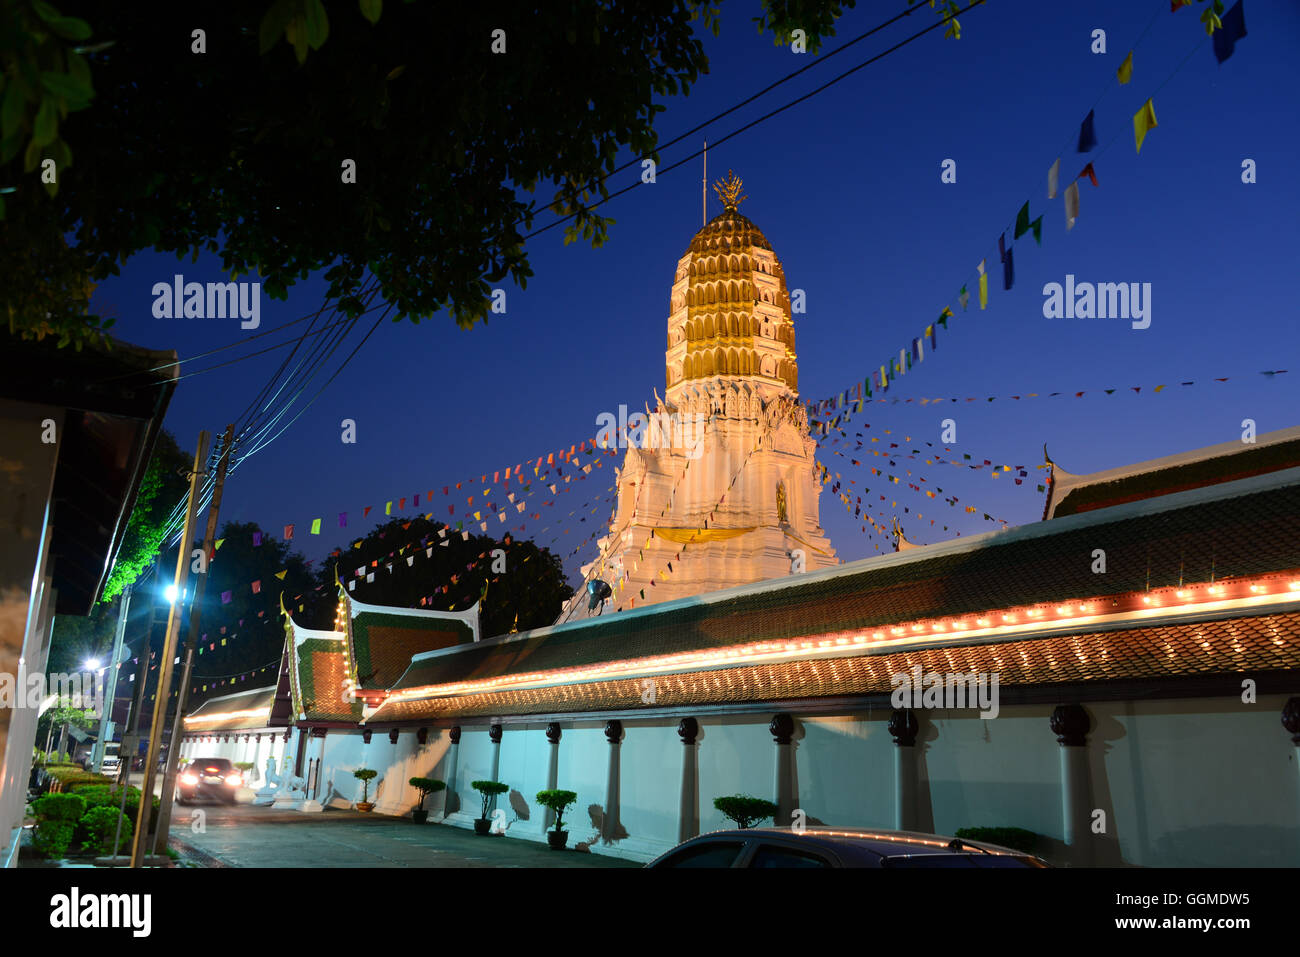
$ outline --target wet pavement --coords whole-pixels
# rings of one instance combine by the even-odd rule
[[[339,809],[312,813],[239,804],[232,806],[214,805],[175,807],[170,839],[191,859],[213,867],[387,867],[478,868],[597,867],[630,868],[642,866],[634,862],[575,850],[552,851],[546,844],[507,836],[479,836],[471,830],[436,823],[416,824],[409,819]],[[571,833],[570,842],[581,838]]]

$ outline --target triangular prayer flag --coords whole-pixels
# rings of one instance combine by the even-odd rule
[[[223,604],[227,604],[231,603],[233,596],[231,591],[223,591],[221,594],[221,600]]]
[[[1014,281],[1013,247],[1006,250],[1003,263],[1004,267],[1004,289],[1009,290],[1012,288]]]
[[[339,527],[346,527],[347,523],[347,513],[342,511],[339,515]]]
[[[966,286],[964,284],[959,291],[959,301],[964,312],[966,310],[969,302],[970,296]]]
[[[1082,153],[1087,152],[1096,147],[1098,141],[1095,134],[1094,121],[1094,111],[1090,111],[1081,125],[1077,148],[1077,151]]]
[[[1158,125],[1154,111],[1153,100],[1149,98],[1139,111],[1135,114],[1133,119],[1137,152],[1139,153],[1147,132]]]
[[[1059,156],[1049,169],[1047,182],[1048,186],[1047,198],[1052,199],[1056,197],[1058,191],[1060,159]]]
[[[1221,64],[1233,54],[1236,41],[1243,38],[1247,35],[1244,20],[1244,11],[1240,0],[1222,16],[1220,29],[1213,34],[1213,49],[1217,61]],[[1150,125],[1155,126],[1154,119]]]
[[[1038,245],[1041,245],[1042,221],[1043,217],[1041,215],[1031,223],[1031,229],[1035,240]]]
[[[214,543],[214,552],[220,548],[226,539],[222,538],[220,539],[216,539]]]
[[[1030,229],[1029,210],[1029,204],[1027,200],[1016,216],[1013,239],[1018,239]]]
[[[1087,176],[1094,187],[1098,187],[1098,182],[1096,176],[1094,167],[1092,162],[1089,162],[1079,174],[1076,178],[1077,179]]]
[[[1126,84],[1130,82],[1132,76],[1133,60],[1133,52],[1129,51],[1123,62],[1117,71],[1117,76],[1119,84]]]
[[[284,537],[285,541],[292,540],[293,536],[294,529],[294,525],[285,525],[284,528]]]
[[[363,519],[368,516],[369,511],[372,509],[372,506],[366,506],[363,510]]]
[[[262,542],[262,537],[263,533],[260,531],[255,531],[253,534],[253,547],[259,547]]]
[[[392,511],[392,503],[393,502],[389,501],[386,503],[385,514],[391,515]]]
[[[275,574],[275,578],[282,580],[286,577],[287,573],[287,568]]]
[[[988,300],[988,278],[985,269],[985,260],[981,260],[978,267],[979,273],[979,301],[981,310],[986,308]]]
[[[312,522],[310,530],[310,534],[315,535],[320,535],[321,521],[323,521],[319,518],[315,518]]]
[[[251,589],[253,594],[260,594],[261,588],[261,584],[260,580],[252,582]]]

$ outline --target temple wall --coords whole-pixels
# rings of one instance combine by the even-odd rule
[[[1296,828],[1300,794],[1297,754],[1278,718],[1287,696],[1267,695],[1248,705],[1235,698],[1109,703],[1087,706],[1095,725],[1089,739],[1091,782],[1097,807],[1106,809],[1124,862],[1146,866],[1300,866],[1300,829]]]
[[[936,710],[919,713],[920,729],[917,745],[922,809],[930,808],[930,819],[922,813],[916,827],[948,835],[962,827],[1017,826],[1058,841],[1062,839],[1060,748],[1048,725],[1053,706],[1002,707],[996,718],[980,719],[975,712]]]
[[[916,808],[911,829],[947,835],[968,826],[1012,826],[1034,831],[1043,839],[1040,855],[1054,863],[1117,866],[1300,866],[1300,785],[1296,749],[1278,719],[1287,697],[1273,694],[1247,706],[1234,698],[1086,703],[1092,726],[1086,744],[1088,808],[1104,810],[1106,831],[1067,848],[1063,812],[1063,750],[1050,726],[1052,705],[1003,706],[995,719],[980,719],[975,711],[919,711],[915,754]],[[676,845],[685,748],[677,732],[680,716],[626,717],[618,748],[616,787],[611,799],[611,748],[603,720],[560,721],[556,786],[579,794],[565,821],[570,847],[647,862]],[[794,807],[805,813],[807,823],[892,829],[895,825],[898,747],[888,729],[889,708],[846,714],[795,714],[792,739]],[[321,801],[327,800],[331,781],[344,799],[359,800],[361,791],[350,771],[364,764],[381,772],[370,788],[377,813],[407,815],[419,798],[407,782],[412,775],[448,780],[452,753],[449,729],[430,728],[423,746],[413,729],[402,729],[395,744],[379,729],[366,746],[359,731],[330,730],[324,741]],[[743,793],[774,799],[778,748],[769,729],[772,713],[697,716],[698,833],[732,827],[712,805],[718,796]],[[497,778],[512,787],[499,801],[510,837],[543,842],[546,813],[534,796],[547,786],[551,746],[543,719],[503,726]],[[493,747],[486,725],[464,725],[450,789],[425,802],[432,821],[468,828],[479,815],[480,799],[469,782],[493,776]],[[247,760],[233,743],[187,745],[187,754]],[[276,756],[285,754],[283,736],[276,733]]]

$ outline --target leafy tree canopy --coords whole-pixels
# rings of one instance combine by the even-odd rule
[[[613,220],[591,211],[621,153],[657,159],[654,121],[665,98],[685,94],[709,66],[696,25],[719,32],[720,6],[701,0],[652,0],[631,5],[585,0],[543,8],[524,2],[461,5],[452,18],[441,3],[365,1],[325,5],[319,0],[208,0],[196,3],[106,3],[90,0],[6,0],[0,4],[0,197],[15,238],[0,244],[0,313],[25,334],[47,328],[66,340],[96,333],[98,319],[81,315],[85,298],[55,296],[116,273],[124,258],[148,248],[179,255],[215,252],[232,275],[259,273],[266,293],[283,299],[292,283],[324,268],[330,295],[353,315],[364,308],[359,294],[367,271],[379,280],[382,297],[415,322],[447,308],[463,328],[489,317],[491,287],[508,278],[522,288],[531,273],[523,236],[542,210],[574,215],[566,237],[602,244]],[[798,27],[814,51],[849,0],[765,0],[757,25],[783,41]],[[343,182],[348,164],[355,163],[355,183]]]

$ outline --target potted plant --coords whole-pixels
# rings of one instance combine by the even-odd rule
[[[377,776],[377,771],[372,769],[362,768],[353,771],[353,776],[363,782],[363,797],[362,801],[356,803],[356,809],[363,812],[368,812],[372,810],[374,805],[368,801],[368,782]]]
[[[546,833],[549,846],[555,850],[561,850],[565,848],[568,834],[562,827],[562,816],[566,808],[577,801],[577,793],[570,790],[548,789],[537,792],[536,798],[540,805],[557,813],[554,828]]]
[[[484,780],[472,781],[470,786],[482,794],[482,814],[474,823],[475,832],[480,835],[488,835],[490,831],[490,822],[488,817],[491,801],[498,795],[505,793],[509,790],[509,785],[500,782]]]
[[[714,798],[714,808],[736,823],[739,829],[746,829],[761,821],[775,816],[778,810],[777,805],[767,800],[745,795],[734,795]]]
[[[417,789],[420,793],[420,799],[418,807],[412,811],[412,818],[415,823],[422,824],[427,821],[428,811],[423,807],[425,798],[430,794],[444,790],[446,786],[445,781],[419,776],[410,778],[409,784]]]

